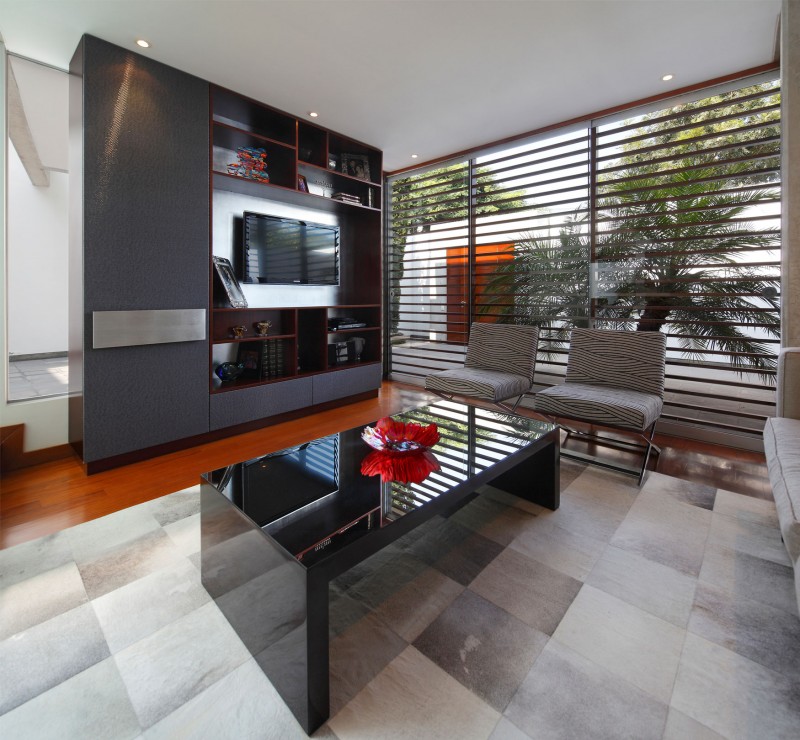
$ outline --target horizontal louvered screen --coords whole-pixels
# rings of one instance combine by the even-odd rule
[[[777,82],[749,87],[638,117],[596,127],[595,141],[594,258],[597,268],[593,310],[596,327],[660,330],[669,338],[665,417],[719,428],[760,431],[773,402],[775,356],[779,345],[780,233],[780,104]]]
[[[469,162],[459,162],[439,169],[394,180],[391,184],[388,227],[388,270],[390,313],[391,370],[417,383],[428,373],[463,361],[469,310],[469,262],[468,258]]]
[[[391,377],[421,383],[428,372],[462,363],[471,320],[533,324],[541,326],[537,381],[544,385],[562,381],[567,356],[569,332],[575,325],[662,331],[669,337],[665,419],[702,428],[757,434],[774,407],[774,366],[779,343],[780,260],[780,106],[778,82],[765,82],[640,115],[558,132],[436,170],[390,178],[388,268],[391,296]]]

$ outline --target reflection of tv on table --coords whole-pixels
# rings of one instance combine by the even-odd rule
[[[335,226],[248,212],[243,213],[244,232],[243,244],[244,250],[244,281],[252,283],[302,285],[339,285],[339,228]]]

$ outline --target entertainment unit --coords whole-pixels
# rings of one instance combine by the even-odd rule
[[[212,431],[255,421],[292,410],[377,393],[382,377],[381,177],[383,156],[378,150],[219,87],[211,86],[211,150],[212,256],[229,259],[246,298],[247,308],[232,308],[218,282],[214,282],[210,324],[210,427]],[[237,378],[223,381],[215,370],[222,364],[243,365]],[[245,163],[260,162],[257,172],[248,171]]]
[[[382,154],[378,150],[90,35],[83,36],[70,65],[70,366],[69,439],[91,473],[197,443],[230,430],[260,426],[318,407],[376,394],[382,380],[381,279]],[[243,264],[246,220],[258,235],[258,224],[289,225],[305,245],[285,271],[251,239],[249,267]],[[361,356],[346,362],[328,362],[328,345],[357,337],[364,341]],[[94,328],[102,323],[110,337],[96,342]],[[228,361],[225,376],[225,382],[213,371]],[[354,322],[335,325],[337,317],[355,318]]]

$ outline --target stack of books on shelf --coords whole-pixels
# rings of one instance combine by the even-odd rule
[[[361,199],[357,196],[351,194],[339,192],[334,192],[331,197],[335,200],[342,202],[351,203],[361,205]]]
[[[281,377],[284,375],[284,342],[277,340],[262,341],[261,358],[261,379],[263,380]]]

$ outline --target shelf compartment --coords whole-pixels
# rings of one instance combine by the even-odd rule
[[[295,170],[295,149],[282,143],[258,137],[246,131],[215,123],[213,131],[213,172],[229,175],[240,179],[265,185],[269,184],[292,188],[296,187]],[[228,166],[238,163],[237,149],[241,147],[260,148],[266,150],[266,168],[269,178],[269,183],[254,179],[242,177],[228,171]]]
[[[381,183],[382,173],[382,156],[381,152],[359,142],[335,134],[329,133],[329,156],[335,158],[337,164],[336,171],[346,176],[352,176],[362,181],[377,184]]]
[[[344,175],[321,166],[300,162],[298,166],[298,172],[306,177],[311,194],[332,199],[333,194],[341,192],[358,198],[358,204],[347,201],[335,201],[347,204],[380,210],[381,200],[381,186],[356,178]]]
[[[296,146],[296,118],[221,88],[212,87],[213,120],[292,146]]]
[[[327,168],[328,162],[327,152],[328,148],[328,136],[325,130],[301,121],[298,124],[298,159],[303,162],[324,168]]]
[[[214,345],[214,369],[224,361],[245,365],[244,370],[235,380],[223,381],[212,371],[212,391],[216,392],[247,387],[264,383],[285,380],[296,376],[296,338],[293,336],[235,342],[227,346]]]
[[[298,309],[298,373],[308,373],[320,371],[326,369],[327,323],[327,317],[326,308],[304,308]]]
[[[376,328],[380,328],[381,322],[381,309],[380,305],[361,304],[357,305],[343,305],[327,308],[327,325],[329,333],[337,333],[347,330],[335,328],[331,321],[334,319],[350,318],[367,325],[364,327],[355,327],[352,331],[366,330]]]
[[[285,338],[296,335],[296,313],[294,309],[246,308],[248,309],[219,310],[215,309],[213,313],[211,334],[213,342],[218,343],[257,340],[275,338],[275,335]],[[269,335],[262,337],[257,335],[256,324],[265,321],[270,322]],[[233,326],[244,326],[246,330],[243,337],[237,339],[234,335]]]

